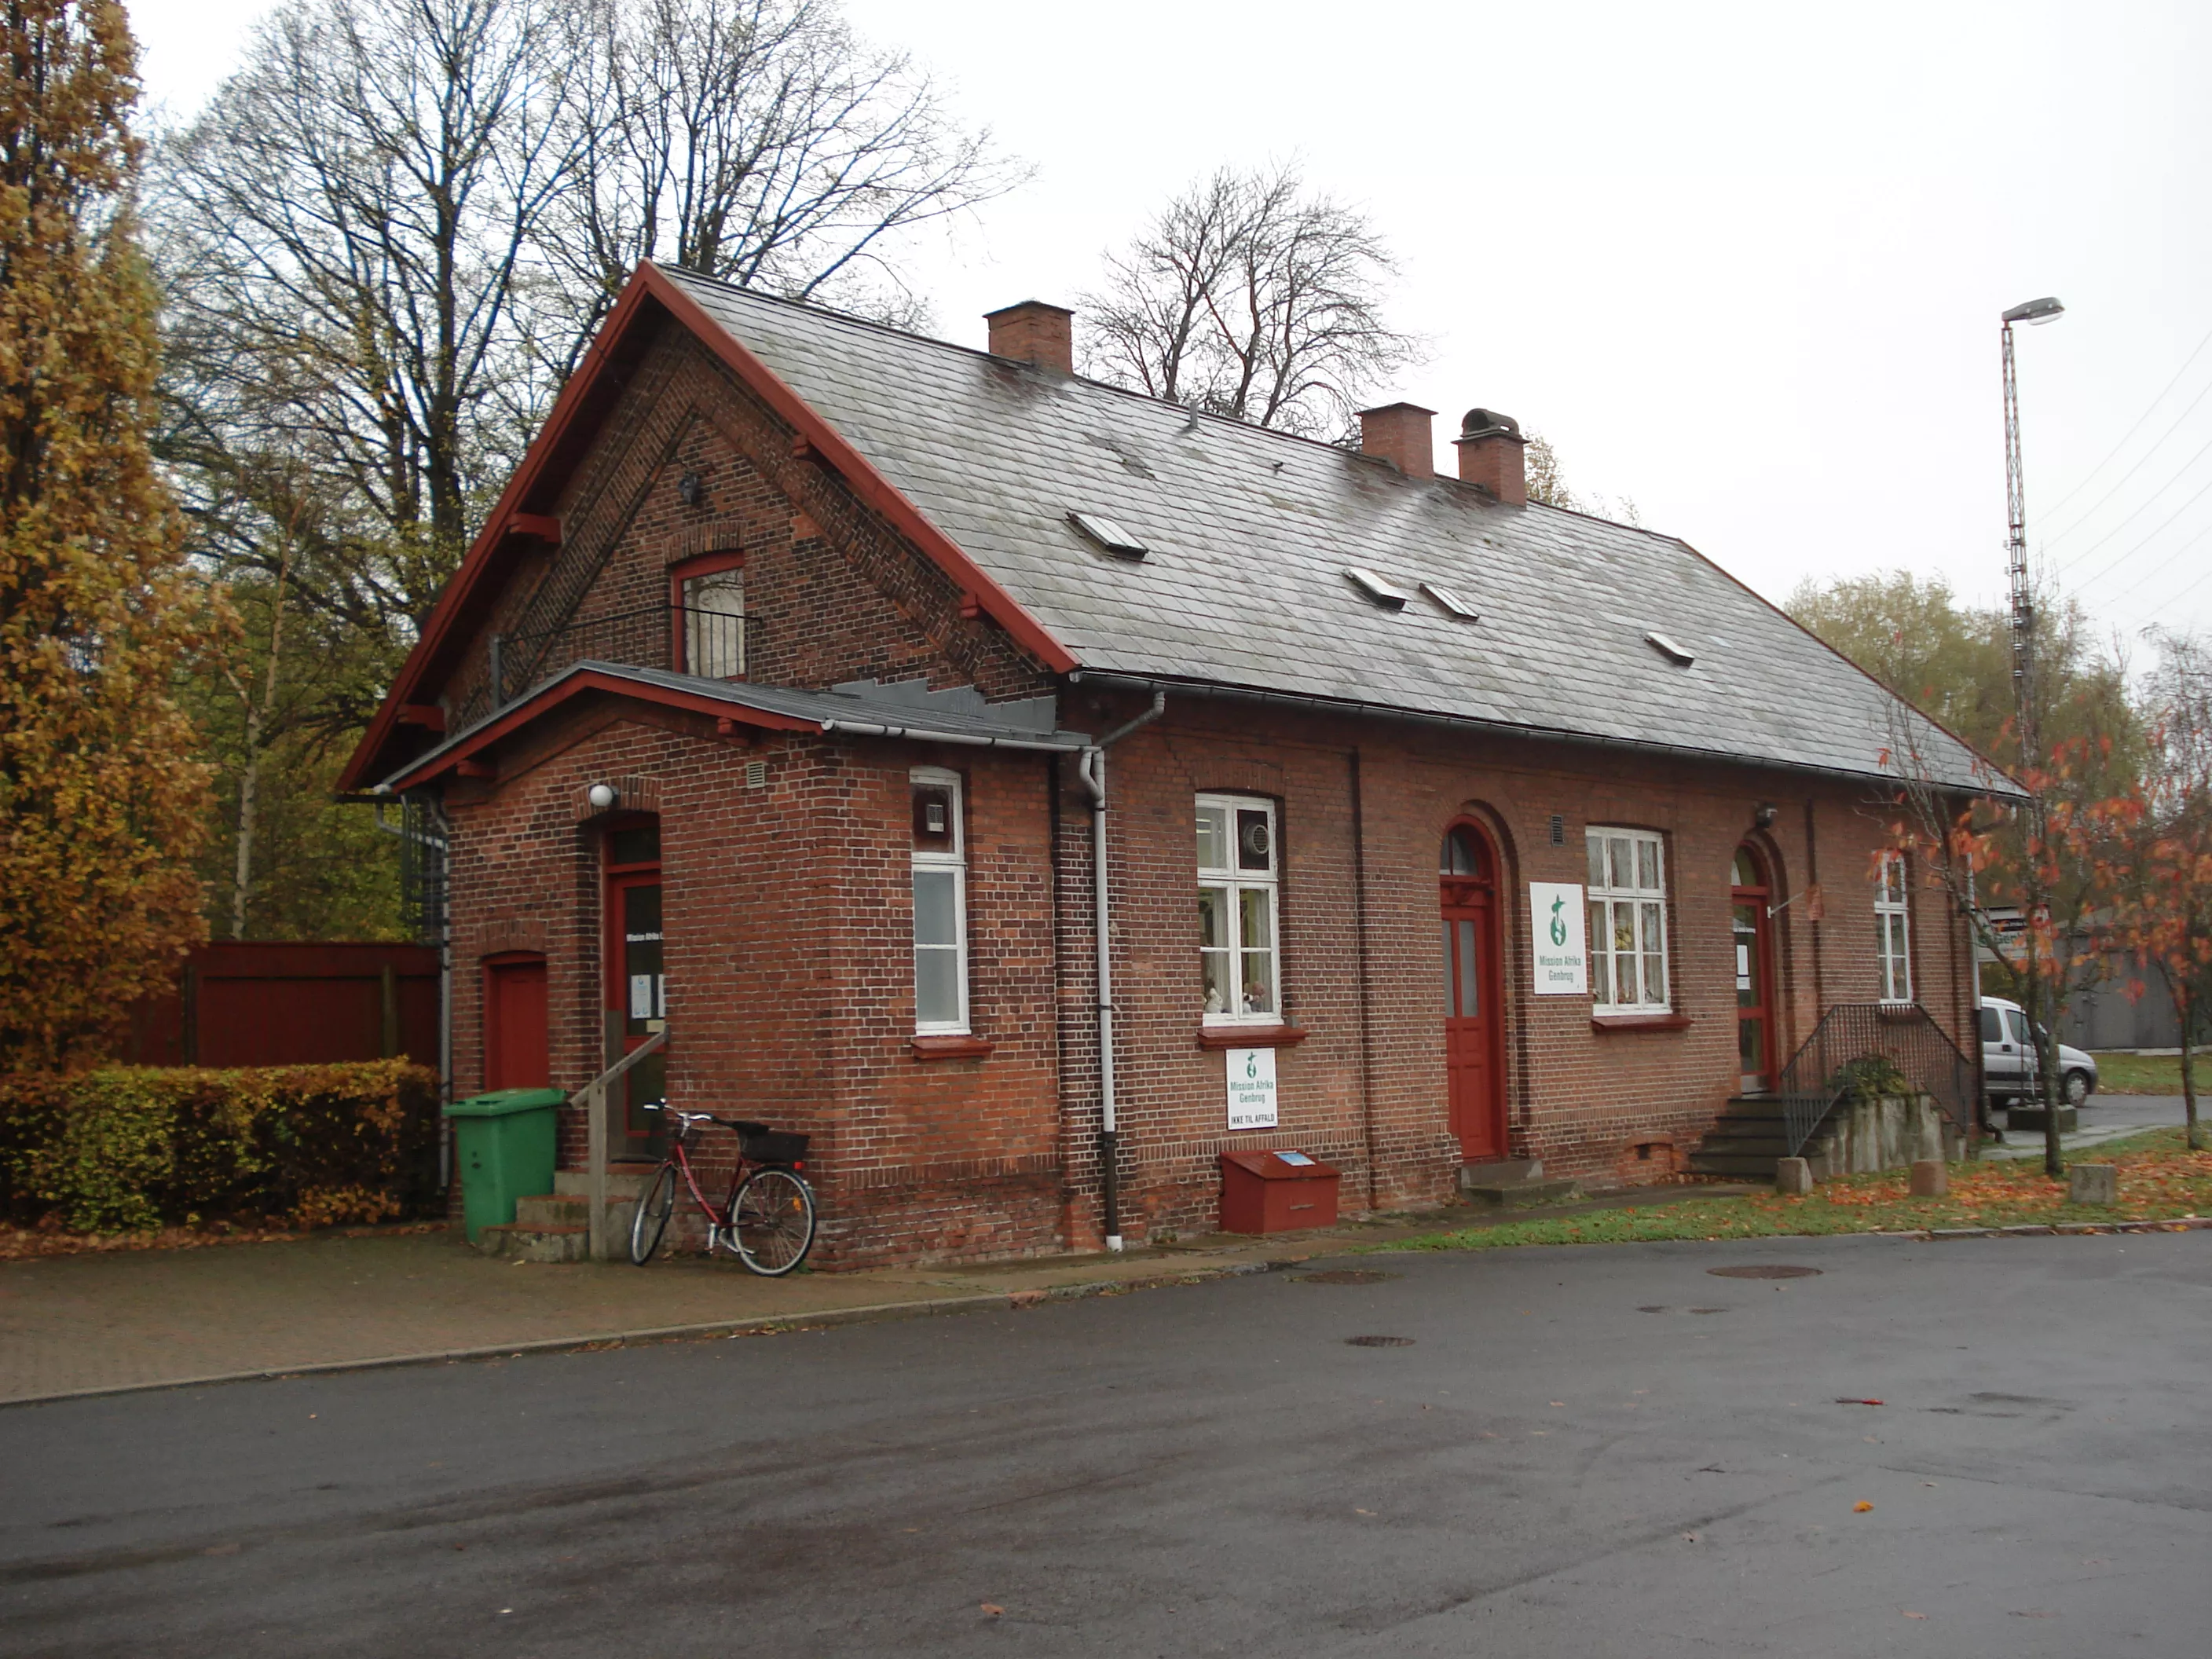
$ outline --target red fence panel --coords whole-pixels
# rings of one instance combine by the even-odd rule
[[[132,1008],[125,1058],[139,1064],[234,1066],[325,1063],[404,1055],[434,1069],[439,1060],[438,951],[434,947],[379,943],[224,941],[196,947],[186,962],[174,994],[142,1000]]]

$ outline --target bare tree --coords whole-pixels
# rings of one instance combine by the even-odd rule
[[[1364,396],[1418,356],[1419,343],[1382,322],[1383,292],[1395,268],[1382,239],[1364,215],[1321,195],[1307,195],[1294,167],[1278,167],[1249,173],[1223,168],[1174,198],[1121,253],[1108,255],[1105,286],[1082,297],[1084,369],[1099,379],[1255,424],[1317,436],[1338,436]]]
[[[536,0],[294,0],[261,26],[243,69],[160,155],[155,198],[172,345],[208,426],[229,443],[296,453],[340,483],[363,517],[384,531],[388,562],[367,580],[393,584],[410,611],[425,610],[466,538],[472,506],[510,460],[521,424],[544,398],[514,343],[520,275],[569,161],[557,143],[566,83],[553,13]]]
[[[562,116],[573,158],[544,241],[562,324],[546,340],[574,357],[635,264],[647,258],[788,298],[817,301],[902,322],[919,320],[921,307],[901,281],[890,254],[907,231],[966,210],[1009,188],[1021,175],[992,158],[988,132],[966,133],[951,117],[931,80],[902,54],[873,51],[857,40],[832,6],[813,0],[579,0],[570,15],[571,95]]]

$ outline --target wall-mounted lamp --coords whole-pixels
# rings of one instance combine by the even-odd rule
[[[1773,803],[1761,802],[1755,806],[1753,817],[1754,826],[1763,830],[1771,828],[1778,817],[1778,809]]]
[[[683,474],[678,482],[678,491],[681,501],[687,507],[699,506],[703,492],[702,481],[697,471],[690,471]]]
[[[618,802],[620,798],[618,790],[610,783],[599,782],[591,786],[587,792],[587,800],[594,810],[603,811],[614,807]]]

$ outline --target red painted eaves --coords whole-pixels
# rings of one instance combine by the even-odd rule
[[[591,692],[602,692],[636,701],[694,712],[767,730],[820,732],[820,723],[803,718],[750,708],[725,700],[592,669],[563,676],[530,693],[459,743],[434,755],[392,781],[395,790],[412,788],[448,770],[479,776],[468,771],[477,754],[578,696]]]
[[[991,576],[978,566],[831,426],[677,283],[649,262],[641,264],[633,282],[647,284],[666,307],[799,434],[800,438],[866,501],[924,551],[988,615],[1054,672],[1066,673],[1080,665],[1079,660]]]
[[[825,420],[678,285],[651,263],[642,261],[621,294],[433,612],[338,781],[340,793],[360,789],[386,765],[380,762],[401,721],[401,708],[422,702],[421,688],[470,638],[469,623],[496,592],[495,577],[513,532],[544,535],[544,520],[528,509],[551,505],[534,499],[558,457],[586,441],[619,386],[618,364],[638,355],[657,315],[672,315],[799,433],[793,453],[811,452],[843,477],[854,491],[919,547],[963,592],[964,614],[972,604],[1054,672],[1067,672],[1079,665],[1077,659],[993,578],[973,562]]]

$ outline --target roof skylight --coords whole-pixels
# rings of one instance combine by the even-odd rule
[[[1080,511],[1069,511],[1067,520],[1104,550],[1117,556],[1134,560],[1142,560],[1149,551],[1147,546],[1115,521],[1100,514]]]
[[[1480,622],[1480,612],[1451,590],[1436,582],[1425,580],[1420,585],[1421,590],[1445,611],[1455,618],[1468,622]]]
[[[1656,630],[1647,632],[1644,636],[1645,640],[1668,659],[1678,665],[1686,666],[1695,663],[1694,654],[1667,635]]]
[[[1346,578],[1360,587],[1369,599],[1380,607],[1394,611],[1402,610],[1409,601],[1410,594],[1371,570],[1363,568],[1347,568],[1343,573]]]

